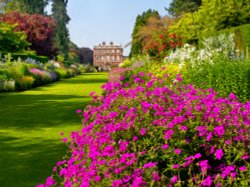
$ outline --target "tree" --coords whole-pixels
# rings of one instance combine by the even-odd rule
[[[172,23],[172,19],[166,16],[162,18],[161,18],[157,16],[150,16],[146,24],[143,26],[141,26],[136,36],[142,43],[142,50],[149,54],[151,56],[158,56],[159,54],[162,50],[162,40],[160,36],[165,33],[167,34],[168,32],[168,26]]]
[[[67,26],[70,20],[70,18],[67,14],[67,10],[66,9],[68,1],[69,0],[51,0],[53,1],[52,8],[52,16],[57,22],[54,38],[54,44],[56,48],[58,48],[60,53],[63,54],[66,60],[68,59],[69,45],[69,32]]]
[[[141,27],[146,25],[149,18],[152,17],[156,17],[160,18],[158,11],[149,9],[145,12],[142,13],[142,15],[138,15],[136,19],[135,25],[132,34],[132,44],[131,48],[130,57],[138,54],[142,53],[143,47],[142,41],[139,37],[138,39],[138,33]]]
[[[27,42],[25,33],[15,31],[15,26],[4,23],[0,23],[0,53],[17,52],[21,52],[25,50],[30,44]]]
[[[56,51],[53,47],[53,35],[56,25],[56,23],[54,19],[50,17],[37,14],[29,15],[31,14],[15,12],[11,12],[6,14],[5,14],[0,18],[0,22],[5,22],[9,24],[17,24],[16,28],[14,29],[17,31],[22,31],[27,34],[27,39],[31,44],[30,48],[36,51],[38,55],[43,55],[47,56],[51,58],[56,55]]]
[[[198,10],[202,3],[202,0],[173,0],[170,4],[169,8],[166,8],[166,9],[171,16],[175,17],[179,17],[185,13],[191,12],[190,13],[194,12]]]
[[[45,7],[47,6],[48,2],[48,0],[9,0],[6,7],[7,11],[7,12],[16,11],[25,13],[34,14],[45,14]]]
[[[191,13],[187,13],[174,24],[170,28],[171,31],[180,34],[187,39],[197,39],[203,35],[209,33],[216,31],[249,23],[250,21],[250,0],[232,0],[228,1],[224,0],[203,0],[201,5],[198,11]]]
[[[79,55],[80,63],[85,64],[89,64],[93,65],[93,50],[89,49],[91,48],[82,47],[81,49],[80,47],[78,51],[77,52],[78,57]]]

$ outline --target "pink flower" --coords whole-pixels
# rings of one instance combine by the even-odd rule
[[[201,158],[203,156],[199,153],[198,153],[194,155],[194,158],[197,159]]]
[[[66,143],[68,140],[68,138],[64,138],[63,137],[62,142]]]
[[[185,131],[187,131],[188,127],[187,129],[187,126],[182,126],[181,125],[180,130]]]
[[[94,180],[95,182],[99,182],[101,180],[101,176],[95,176]]]
[[[74,112],[76,112],[78,114],[82,112],[82,110],[78,109]]]
[[[153,172],[152,177],[154,181],[159,181],[160,179],[160,178],[157,172]]]
[[[138,139],[137,135],[136,137],[135,135],[132,140],[133,141],[137,141]]]
[[[179,155],[180,155],[182,151],[179,149],[175,149],[174,152],[175,153]]]
[[[202,182],[202,186],[208,186],[208,187],[212,185],[212,180],[210,175],[208,175],[207,178],[205,178]]]
[[[164,144],[163,146],[162,144],[162,149],[168,149],[169,145],[168,144]]]
[[[242,166],[238,169],[243,172],[246,171],[247,171],[247,167],[246,166]]]
[[[180,167],[179,164],[175,164],[171,167],[174,169],[178,169]]]
[[[143,128],[139,131],[142,136],[146,134],[147,133],[146,128]]]
[[[143,167],[144,169],[149,168],[155,167],[158,163],[156,162],[149,162],[143,165]]]
[[[222,158],[224,154],[222,149],[217,149],[215,153],[215,157],[219,160],[221,160],[221,158]]]
[[[178,176],[176,175],[175,175],[170,179],[171,183],[171,184],[175,184],[178,180]]]
[[[165,133],[164,139],[165,138],[167,140],[171,138],[171,137],[174,133],[174,131],[172,130],[167,130]]]

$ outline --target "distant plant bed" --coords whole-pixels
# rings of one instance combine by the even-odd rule
[[[66,65],[62,63],[55,61],[50,61],[46,63],[41,63],[31,58],[27,58],[24,60],[19,58],[15,61],[12,60],[12,56],[6,55],[5,60],[4,58],[2,63],[0,60],[0,92],[20,91],[29,89],[35,87],[50,83],[59,80],[63,78],[69,78],[77,75],[83,73],[88,72],[88,66],[77,64]]]
[[[134,75],[133,82],[128,83],[110,82],[102,86],[104,92],[103,96],[97,96],[92,92],[94,105],[88,105],[84,111],[80,110],[75,111],[82,117],[83,129],[79,132],[72,132],[70,139],[64,138],[63,141],[68,143],[70,151],[62,160],[57,163],[52,176],[48,177],[46,183],[37,186],[63,186],[67,187],[76,186],[94,186],[107,187],[130,186],[134,187],[147,186],[250,186],[249,142],[250,138],[250,101],[244,104],[237,101],[236,95],[232,94],[227,98],[218,97],[214,89],[195,89],[192,85],[186,86],[182,85],[180,76],[178,74],[173,84],[169,84],[167,78],[161,79],[141,72],[137,75]]]

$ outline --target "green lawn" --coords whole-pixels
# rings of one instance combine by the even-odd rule
[[[100,86],[107,81],[107,73],[93,73],[78,76],[73,78],[23,92],[15,93],[0,94],[0,182],[0,187],[28,187],[34,186],[45,181],[46,177],[50,175],[53,168],[58,160],[62,158],[68,148],[61,141],[62,137],[59,132],[64,132],[69,136],[69,132],[79,130],[81,127],[80,117],[75,114],[75,110],[87,105],[91,100],[89,93],[93,91],[101,93]]]

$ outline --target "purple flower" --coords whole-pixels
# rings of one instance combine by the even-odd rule
[[[211,186],[213,182],[210,175],[208,175],[202,182],[202,186],[206,186],[210,187]]]
[[[222,149],[217,149],[215,153],[215,157],[219,160],[221,160],[221,158],[222,158],[224,154]]]

